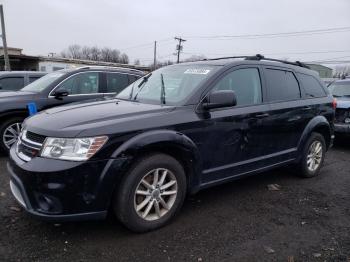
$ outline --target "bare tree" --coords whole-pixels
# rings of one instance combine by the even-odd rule
[[[118,63],[120,60],[120,51],[116,49],[113,49],[111,53],[111,61],[109,62],[113,62]]]
[[[128,64],[129,62],[129,58],[124,52],[122,55],[118,49],[113,49],[106,47],[105,47],[101,49],[96,46],[90,47],[86,46],[80,47],[82,46],[74,44],[70,46],[66,49],[61,52],[61,57],[65,58],[80,59],[109,62],[120,63]]]
[[[134,65],[140,65],[140,60],[139,59],[135,59],[134,61]]]
[[[124,53],[120,55],[120,61],[119,62],[124,64],[128,64],[129,63],[129,59],[127,55]]]
[[[91,56],[90,47],[84,46],[81,51],[81,55],[82,59],[89,60],[91,60]]]
[[[101,48],[100,57],[102,61],[104,61],[111,62],[112,58],[112,49],[111,49],[107,47],[106,47],[102,49]]]

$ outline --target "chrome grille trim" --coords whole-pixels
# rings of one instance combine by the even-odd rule
[[[27,152],[30,150],[34,150],[40,152],[40,151],[42,148],[43,144],[38,143],[31,140],[27,138],[26,133],[27,135],[27,130],[23,130],[18,139],[16,145],[16,153],[18,157],[24,161],[28,162],[29,161],[32,159],[34,154],[32,155],[29,153]]]

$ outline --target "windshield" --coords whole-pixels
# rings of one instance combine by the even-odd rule
[[[206,79],[220,68],[219,66],[191,65],[176,65],[162,68],[155,71],[146,76],[141,78],[129,86],[116,96],[118,97],[116,98],[139,101],[145,103],[172,105],[180,104],[192,94],[204,79]]]
[[[22,88],[21,91],[37,92],[38,93],[44,90],[49,85],[59,78],[65,74],[66,74],[66,71],[56,71],[58,72],[53,72],[44,76]]]
[[[338,83],[340,82],[336,83],[335,83],[330,86],[329,89],[331,93],[334,97],[349,97],[350,95],[350,82]]]

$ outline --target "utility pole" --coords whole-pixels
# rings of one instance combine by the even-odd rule
[[[157,67],[156,54],[157,45],[157,41],[155,41],[154,44],[154,69],[155,71]]]
[[[10,65],[9,61],[7,45],[6,38],[5,27],[4,18],[3,9],[3,5],[0,5],[0,11],[1,21],[2,35],[1,33],[3,44],[4,55],[5,67],[5,71],[10,71]]]
[[[187,40],[180,38],[182,37],[174,37],[176,38],[174,39],[179,41],[179,43],[176,48],[177,52],[177,63],[179,63],[180,59],[180,53],[182,50],[183,49],[182,42],[184,42]]]

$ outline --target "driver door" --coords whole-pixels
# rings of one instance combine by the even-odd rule
[[[261,79],[261,69],[257,66],[251,66],[236,68],[226,74],[214,84],[209,93],[218,90],[234,90],[237,100],[237,105],[229,108],[218,108],[209,111],[208,119],[204,120],[205,124],[204,137],[200,149],[203,162],[203,174],[202,181],[204,184],[226,179],[230,177],[245,173],[253,168],[257,168],[256,163],[260,157],[264,155],[264,147],[268,142],[264,140],[264,127],[268,117],[269,105],[264,104],[263,87]]]

